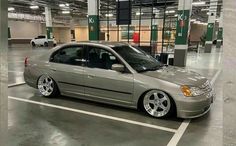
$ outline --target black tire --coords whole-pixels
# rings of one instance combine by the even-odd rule
[[[162,91],[158,90],[151,90],[149,91],[148,91],[144,94],[143,95],[140,99],[139,102],[139,109],[140,107],[142,111],[143,111],[150,116],[156,118],[168,118],[174,116],[174,113],[176,113],[175,110],[176,112],[176,108],[174,100],[166,93]],[[148,111],[147,106],[146,108],[144,103],[146,102],[144,101],[146,97],[147,99],[147,94],[149,94],[149,93],[154,91],[160,91],[160,93],[163,93],[168,100],[169,102],[170,107],[169,108],[167,113],[163,115],[154,115],[150,114],[150,111]]]
[[[44,44],[45,47],[48,47],[48,43],[46,41]]]
[[[39,77],[37,84],[38,89],[41,94],[45,97],[49,98],[58,97],[56,96],[60,95],[60,92],[58,87],[56,83],[50,76],[46,75],[43,75]],[[52,89],[52,92],[49,94],[44,94],[42,90],[42,86],[41,88],[42,84],[40,87],[40,85],[43,81],[45,78],[49,78],[52,83],[52,87],[51,85]]]
[[[35,47],[37,45],[33,42],[31,43],[32,47]]]

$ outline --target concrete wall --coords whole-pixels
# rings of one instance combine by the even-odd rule
[[[200,37],[207,31],[207,25],[204,25],[200,24],[202,25],[198,24],[191,24],[190,36],[190,40],[193,41],[200,41]]]
[[[8,27],[10,27],[11,33],[11,38],[13,39],[15,39],[24,40],[22,39],[29,40],[39,35],[45,35],[46,33],[46,24],[44,23],[35,22],[21,21],[9,20],[8,23]],[[68,27],[63,26],[53,25],[53,32],[56,40],[60,43],[66,43],[71,41],[70,30],[70,28]],[[26,42],[28,43],[27,40]]]
[[[54,27],[53,30],[54,36],[58,43],[67,43],[71,41],[71,39],[70,28],[66,27]]]
[[[11,36],[12,38],[23,39],[28,39],[33,38],[37,36],[42,34],[43,26],[43,24],[37,22],[33,22],[19,21],[10,20],[8,21],[8,25],[10,28],[11,32]]]
[[[88,41],[89,37],[88,39],[88,27],[76,27],[75,30],[75,37],[76,41]]]

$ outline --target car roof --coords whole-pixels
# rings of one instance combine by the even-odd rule
[[[76,44],[80,45],[78,44],[91,45],[97,45],[102,46],[100,45],[104,46],[111,47],[116,47],[121,46],[128,45],[128,43],[122,42],[117,42],[103,41],[83,41],[81,42],[73,42],[65,44],[65,46],[76,45]]]

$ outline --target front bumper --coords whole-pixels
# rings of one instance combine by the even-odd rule
[[[183,100],[178,101],[176,102],[177,110],[177,117],[184,118],[194,118],[199,117],[209,112],[211,108],[211,106],[215,99],[215,95],[213,91],[210,92],[197,97],[183,97]]]

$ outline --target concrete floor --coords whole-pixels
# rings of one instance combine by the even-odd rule
[[[176,118],[166,119],[158,119],[152,118],[138,111],[130,109],[114,106],[92,102],[66,97],[61,97],[50,99],[42,97],[36,90],[24,84],[17,86],[9,87],[9,91],[8,134],[8,145],[11,146],[84,146],[109,146],[117,145],[148,146],[152,145],[165,146],[173,146],[178,143],[179,146],[221,146],[223,143],[223,111],[223,107],[222,78],[220,73],[221,67],[221,50],[213,49],[213,53],[209,54],[204,54],[189,53],[186,68],[201,73],[210,79],[216,80],[214,85],[217,95],[216,100],[212,107],[211,111],[203,117],[191,120],[186,129],[180,128],[190,121]],[[21,83],[24,81],[22,75],[24,67],[24,57],[43,52],[48,48],[32,48],[26,45],[16,45],[9,48],[8,58],[9,66],[9,85]],[[89,113],[83,113],[84,110]],[[216,79],[216,75],[219,75]],[[105,114],[108,118],[104,116]]]

